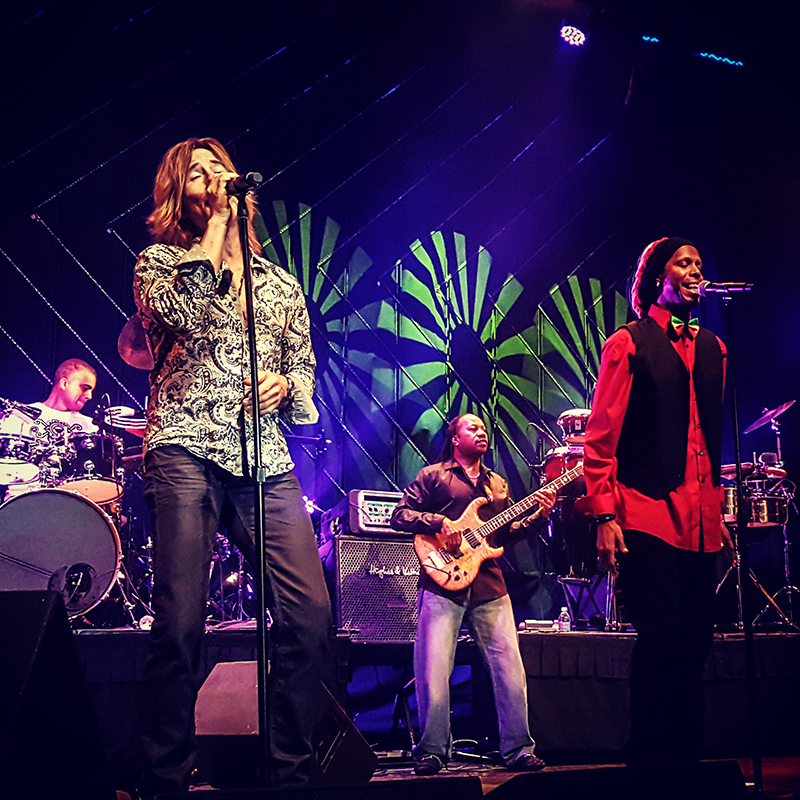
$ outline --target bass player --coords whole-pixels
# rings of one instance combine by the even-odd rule
[[[450,727],[450,678],[454,665],[456,646],[461,625],[465,621],[490,670],[499,725],[501,757],[510,771],[540,771],[546,764],[535,755],[528,722],[526,683],[510,599],[497,559],[487,558],[466,587],[455,590],[442,588],[424,568],[420,570],[418,597],[418,626],[413,653],[417,703],[422,736],[413,753],[416,775],[434,775],[442,769],[452,754],[452,737]],[[434,537],[442,547],[458,555],[463,534],[481,522],[473,515],[477,505],[483,505],[481,519],[488,519],[509,507],[509,487],[504,479],[481,463],[489,445],[485,423],[473,414],[461,414],[449,423],[440,462],[421,469],[392,513],[392,529],[415,533],[418,539]],[[522,539],[544,526],[555,501],[555,487],[541,489],[535,495],[539,502],[534,513],[499,530],[505,544]],[[496,535],[492,544],[500,545]]]

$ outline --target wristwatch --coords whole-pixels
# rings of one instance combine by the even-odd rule
[[[295,383],[293,379],[290,375],[284,375],[287,381],[287,391],[286,395],[280,404],[283,409],[289,406],[293,400],[293,396],[295,387]]]

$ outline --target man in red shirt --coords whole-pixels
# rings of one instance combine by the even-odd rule
[[[721,454],[721,414],[726,352],[723,342],[689,316],[699,303],[702,262],[696,247],[686,239],[671,237],[652,242],[640,256],[632,282],[631,303],[640,319],[617,330],[605,343],[585,443],[586,498],[579,505],[597,521],[597,551],[609,571],[619,570],[619,585],[629,618],[638,633],[631,664],[631,730],[625,752],[628,764],[700,759],[703,742],[702,672],[712,642],[717,555],[731,541],[722,523],[719,482]]]

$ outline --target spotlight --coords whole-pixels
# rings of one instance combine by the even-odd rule
[[[578,47],[583,46],[586,42],[586,34],[574,25],[563,24],[560,30],[560,36],[567,44]]]

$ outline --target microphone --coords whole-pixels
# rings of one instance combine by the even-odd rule
[[[744,282],[712,282],[704,280],[699,282],[698,287],[699,294],[704,297],[710,294],[726,294],[748,292],[753,288],[753,284]]]
[[[110,396],[106,393],[104,393],[99,401],[94,413],[91,418],[93,424],[99,427],[101,427],[105,420],[105,415],[110,406]]]
[[[263,177],[261,173],[257,172],[249,172],[243,175],[240,175],[233,179],[229,179],[226,185],[226,190],[229,195],[240,195],[245,194],[252,189],[255,189],[263,183]]]

